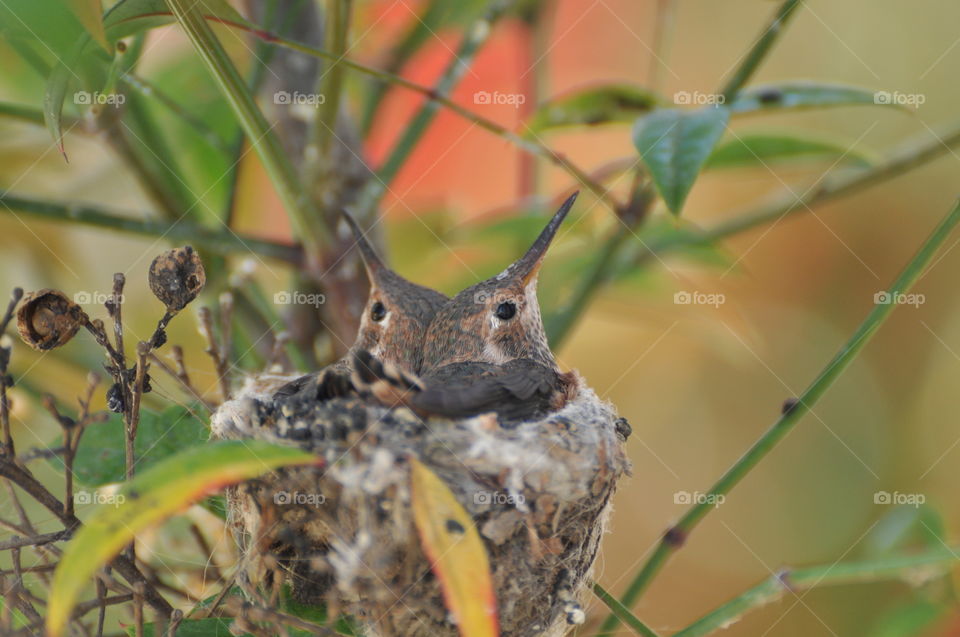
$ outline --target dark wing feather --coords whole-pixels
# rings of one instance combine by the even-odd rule
[[[501,420],[522,420],[534,417],[548,411],[551,397],[558,382],[558,375],[555,370],[529,359],[518,359],[499,366],[482,363],[456,363],[445,366],[423,379],[426,389],[412,396],[410,402],[416,409],[429,413],[451,417],[464,417],[492,411],[497,413]]]

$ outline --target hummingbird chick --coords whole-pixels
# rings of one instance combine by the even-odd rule
[[[351,356],[358,351],[368,351],[386,364],[399,367],[414,373],[420,369],[422,358],[422,342],[425,331],[436,313],[449,299],[446,295],[432,289],[410,282],[386,266],[369,243],[355,220],[344,211],[343,216],[352,231],[363,261],[370,285],[369,297],[361,318],[356,340],[343,358],[319,371],[301,377],[281,387],[274,395],[274,399],[300,395],[313,400],[323,400],[355,394],[351,376]]]
[[[536,293],[538,273],[546,253],[559,227],[576,199],[576,193],[567,199],[523,256],[498,275],[463,290],[438,310],[424,337],[422,365],[417,379],[377,360],[376,354],[358,348],[353,354],[354,382],[386,404],[405,404],[416,412],[457,418],[495,411],[501,422],[518,422],[535,418],[560,408],[576,393],[577,384],[574,372],[561,373],[548,344]]]

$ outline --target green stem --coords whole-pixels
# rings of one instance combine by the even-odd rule
[[[795,11],[801,5],[801,0],[785,0],[778,10],[771,22],[750,50],[734,74],[721,91],[725,103],[732,103],[733,99],[740,90],[750,78],[759,66]]]
[[[616,210],[618,204],[613,197],[605,188],[563,155],[554,151],[538,140],[523,138],[494,121],[483,117],[458,104],[437,90],[420,85],[393,74],[360,64],[345,58],[339,61],[343,66],[420,94],[426,97],[435,110],[436,105],[440,105],[475,125],[501,138],[526,152],[543,157],[569,174],[581,185],[588,189],[612,210]],[[279,46],[319,58],[336,59],[334,54],[265,32],[258,32],[255,34]]]
[[[417,20],[411,20],[409,29],[389,53],[385,65],[385,71],[391,74],[398,74],[405,64],[421,47],[425,42],[433,37],[445,14],[452,9],[449,0],[430,0],[420,11]],[[363,107],[363,113],[360,119],[360,131],[364,136],[369,133],[376,115],[389,87],[389,82],[377,83],[372,86]]]
[[[419,111],[395,145],[392,151],[378,172],[378,179],[370,180],[361,197],[360,209],[373,209],[408,158],[434,118],[439,107],[438,100],[429,100],[421,106]],[[469,28],[465,37],[433,91],[434,96],[446,99],[468,69],[474,58],[491,33],[494,24],[504,13],[511,3],[507,1],[498,1],[493,4],[485,16],[477,21]]]
[[[290,217],[295,235],[301,237],[306,249],[309,265],[319,262],[320,253],[328,238],[322,219],[300,183],[292,165],[238,72],[196,4],[190,0],[166,0],[169,7],[185,31],[233,110],[251,145],[255,149],[272,181]]]
[[[781,201],[748,213],[741,214],[712,228],[694,231],[659,240],[651,240],[645,244],[627,243],[630,249],[622,258],[604,257],[597,260],[578,285],[568,304],[547,320],[551,343],[555,346],[562,342],[602,286],[615,275],[620,264],[627,263],[635,267],[656,256],[685,248],[709,245],[728,237],[797,213],[808,212],[815,206],[862,190],[890,179],[938,158],[949,152],[953,146],[960,145],[960,125],[931,141],[926,133],[921,139],[908,142],[891,154],[890,159],[866,171],[851,172],[845,169],[838,169],[825,178],[822,185],[798,198],[791,193]],[[608,244],[615,245],[621,243],[612,237]]]
[[[927,574],[930,566],[947,565],[958,560],[959,547],[934,550],[912,555],[901,555],[860,562],[845,563],[796,569],[786,569],[772,576],[711,612],[677,633],[672,637],[701,637],[719,630],[742,617],[747,612],[777,600],[787,594],[822,586],[830,586],[897,579],[902,579],[912,571]]]
[[[612,613],[635,632],[644,637],[658,637],[657,633],[647,626],[624,606],[598,583],[593,583],[593,592],[602,602],[608,606]]]
[[[609,273],[615,266],[617,253],[633,234],[621,228],[617,228],[600,249],[589,269],[581,275],[568,303],[547,317],[546,328],[549,343],[556,350],[566,338],[578,319],[584,312],[596,293],[600,290]]]
[[[294,264],[302,264],[303,256],[298,247],[235,234],[231,232],[214,231],[183,220],[171,223],[162,221],[135,219],[136,213],[119,214],[91,206],[50,202],[15,195],[8,192],[0,192],[0,213],[17,211],[26,215],[62,222],[68,222],[156,238],[161,238],[174,242],[191,242],[220,254],[245,253],[255,253],[262,256],[279,259]]]
[[[43,126],[44,122],[42,110],[28,106],[5,102],[0,102],[0,116],[9,117],[23,121]],[[67,127],[72,129],[72,126]]]
[[[703,239],[709,242],[759,226],[799,212],[809,211],[809,207],[834,198],[850,195],[899,175],[950,152],[952,147],[960,145],[960,128],[956,128],[943,136],[935,135],[936,140],[921,145],[911,142],[892,154],[888,161],[866,172],[849,173],[838,169],[838,175],[833,179],[828,176],[820,187],[800,198],[789,196],[783,201],[719,224],[703,233]],[[924,134],[922,138],[927,141],[930,135]]]
[[[131,94],[127,102],[124,112],[126,123],[112,122],[105,130],[114,150],[128,167],[165,219],[173,221],[184,215],[184,211],[199,213],[197,201],[190,189],[183,182],[177,167],[178,162],[167,143],[167,139],[149,115],[142,97],[138,94]]]
[[[524,151],[542,156],[572,176],[579,184],[588,189],[613,211],[617,208],[617,201],[605,188],[563,155],[554,151],[538,140],[523,138],[496,122],[483,117],[460,105],[429,87],[423,86],[396,75],[355,62],[346,57],[338,61],[345,67],[417,93],[442,106],[482,129],[486,130],[512,144]],[[329,52],[282,37],[269,31],[252,29],[247,25],[210,18],[210,20],[235,28],[248,31],[267,42],[317,58],[337,60],[337,56]]]
[[[327,25],[327,40],[330,44],[332,53],[337,56],[322,75],[318,89],[325,99],[319,114],[319,122],[315,122],[313,126],[314,139],[321,158],[329,158],[331,147],[335,134],[340,106],[344,74],[344,66],[340,63],[347,53],[349,29],[352,6],[352,0],[329,0],[329,9],[325,18]]]
[[[121,75],[120,79],[125,85],[134,90],[146,99],[154,99],[171,113],[197,132],[204,141],[213,148],[229,155],[232,151],[227,141],[200,119],[194,115],[151,82],[135,74],[127,72]]]
[[[765,457],[818,401],[862,350],[897,305],[893,303],[876,305],[847,342],[801,395],[794,406],[786,411],[711,488],[708,493],[714,496],[725,495]],[[690,533],[713,508],[714,498],[707,498],[692,507],[665,533],[653,553],[628,586],[620,600],[629,608],[637,601],[672,554],[681,547]],[[917,281],[939,248],[960,219],[960,204],[959,202],[934,230],[888,290],[892,298],[904,293]],[[610,615],[601,627],[602,634],[609,635],[619,622],[615,615]]]

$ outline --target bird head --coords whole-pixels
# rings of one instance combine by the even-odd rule
[[[422,357],[422,347],[425,331],[439,309],[450,300],[447,296],[435,290],[410,282],[386,266],[375,251],[354,219],[344,211],[344,217],[351,229],[362,258],[370,284],[369,296],[361,318],[357,339],[350,351],[366,350],[382,361],[396,364],[411,372],[418,373]]]
[[[422,373],[456,362],[478,362],[501,364],[517,359],[529,358],[550,366],[557,367],[548,345],[537,297],[538,274],[546,253],[559,227],[576,199],[576,193],[567,199],[523,256],[497,275],[463,290],[438,311],[425,336]]]

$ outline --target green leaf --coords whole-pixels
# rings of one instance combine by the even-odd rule
[[[752,87],[742,90],[728,106],[734,114],[749,113],[763,111],[857,105],[879,105],[905,108],[906,104],[902,103],[896,96],[903,94],[845,85],[809,82],[788,82],[784,83]]]
[[[917,599],[894,607],[880,614],[875,621],[868,637],[911,637],[921,634],[926,634],[923,631],[932,627],[948,610],[944,605],[927,600]]]
[[[135,443],[136,465],[139,472],[180,451],[206,443],[209,438],[208,428],[187,409],[180,406],[172,406],[159,413],[143,409]],[[89,425],[84,432],[74,460],[74,475],[80,484],[93,487],[121,481],[125,478],[124,424],[119,414],[113,414],[107,422]],[[61,467],[59,458],[50,461]]]
[[[281,590],[281,610],[286,613],[321,626],[326,626],[329,620],[327,608],[325,604],[310,605],[299,602],[292,597],[290,585],[284,584]],[[350,617],[340,616],[331,628],[338,633],[344,635],[356,637],[362,634],[361,630]],[[306,631],[295,629],[290,629],[291,636],[310,635]]]
[[[228,485],[254,478],[282,466],[312,464],[320,460],[314,455],[296,448],[279,446],[255,440],[221,441],[183,451],[160,462],[123,485],[115,495],[97,507],[66,547],[51,586],[47,616],[47,634],[56,637],[62,634],[79,595],[94,574],[145,529],[156,525],[203,497]]]
[[[107,42],[110,49],[119,39],[174,22],[174,17],[163,0],[121,0],[103,15],[103,25]],[[70,54],[59,59],[48,80],[44,100],[44,117],[49,131],[60,151],[64,152],[62,137],[62,110],[71,79],[77,77],[76,68],[82,61],[90,57],[88,53],[91,37],[88,33],[84,33],[75,42]],[[247,27],[252,26],[224,0],[195,0],[201,13],[206,17],[230,24]]]
[[[67,4],[92,38],[107,52],[112,52],[112,46],[108,43],[104,27],[102,16],[102,11],[100,0],[67,0]]]
[[[630,85],[612,84],[582,90],[554,99],[540,107],[527,122],[526,136],[536,135],[547,129],[579,125],[590,125],[631,122],[637,117],[654,109],[663,101],[654,93],[643,88]]]
[[[845,146],[823,141],[786,135],[745,134],[719,145],[707,161],[704,168],[711,169],[754,165],[783,160],[809,157],[837,159],[863,166],[870,166],[869,160],[861,154],[850,150]]]
[[[863,540],[864,554],[870,556],[882,556],[894,553],[906,547],[919,546],[935,549],[943,545],[945,538],[945,525],[942,517],[937,510],[926,504],[915,506],[902,504],[893,507],[880,518]]]
[[[185,619],[179,625],[176,632],[177,637],[235,637],[229,630],[234,618],[218,618],[192,619]],[[156,637],[156,623],[144,623],[144,637]],[[134,637],[136,633],[136,626],[131,625],[127,627],[127,632],[130,637]],[[249,637],[251,633],[243,633],[238,637]]]
[[[658,191],[668,207],[675,215],[679,215],[688,194],[701,169],[726,127],[730,114],[729,109],[721,106],[693,110],[661,109],[639,119],[634,126],[633,140],[651,175]]]
[[[108,11],[104,18],[104,24],[110,42],[147,30],[175,22],[174,16],[164,0],[121,0]],[[205,17],[233,25],[248,27],[253,26],[225,0],[197,0],[195,4]]]
[[[12,628],[23,628],[30,625],[31,623],[21,611],[12,605],[9,610],[9,611],[12,622]],[[5,600],[0,596],[0,613],[5,612]]]

